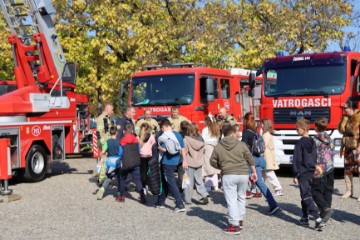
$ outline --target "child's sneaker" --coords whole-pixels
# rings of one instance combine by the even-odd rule
[[[276,207],[270,208],[269,215],[272,215],[276,213],[280,208],[277,206]]]
[[[301,220],[300,218],[299,223],[303,226],[309,226],[309,218],[307,217],[303,217],[305,216],[301,217]]]
[[[276,196],[283,196],[283,191],[281,190],[276,190],[274,194]]]
[[[330,219],[333,213],[333,210],[331,208],[327,208],[322,212],[321,216],[323,220],[324,223],[328,222]]]
[[[103,187],[99,188],[99,189],[97,193],[97,200],[102,200],[105,190],[105,189],[106,188]]]
[[[251,199],[253,195],[252,192],[248,191],[246,191],[246,199]]]
[[[262,196],[262,194],[257,192],[251,196],[254,198],[261,198]]]
[[[118,202],[125,202],[125,195],[119,195],[116,199],[115,201]]]
[[[204,205],[207,205],[209,202],[208,197],[205,197],[201,199]]]
[[[240,230],[239,226],[235,226],[231,224],[230,223],[229,227],[228,227],[224,229],[223,230],[224,233],[227,234],[232,235],[236,235],[240,234]]]
[[[324,226],[326,225],[320,217],[319,220],[318,218],[315,222],[315,225],[314,230],[319,231],[321,231]]]
[[[174,212],[184,212],[185,211],[185,207],[186,206],[182,205],[178,207],[175,207]]]

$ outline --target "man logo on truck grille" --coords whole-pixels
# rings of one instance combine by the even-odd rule
[[[38,136],[41,134],[41,128],[38,126],[33,126],[32,129],[32,135],[37,137]]]
[[[290,111],[289,115],[292,116],[301,116],[299,117],[307,116],[311,116],[311,111],[307,110],[305,111],[299,110],[300,111],[293,110],[295,111]]]

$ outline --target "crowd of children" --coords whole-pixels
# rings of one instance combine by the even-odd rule
[[[126,196],[126,188],[129,177],[135,182],[136,190],[140,194],[139,203],[146,203],[146,196],[148,187],[158,197],[155,208],[165,208],[165,201],[170,191],[176,202],[174,212],[185,212],[185,204],[192,204],[194,185],[199,197],[199,201],[203,204],[209,204],[209,191],[217,191],[222,188],[227,203],[229,218],[229,227],[224,229],[224,233],[231,234],[239,234],[243,226],[245,214],[245,200],[251,196],[264,196],[269,206],[269,215],[275,214],[280,209],[270,190],[265,183],[267,179],[274,190],[274,196],[283,196],[283,189],[274,171],[280,168],[275,159],[273,138],[274,130],[270,119],[261,120],[262,136],[258,132],[253,113],[247,113],[244,117],[244,128],[239,142],[239,129],[227,121],[217,121],[211,114],[204,119],[204,128],[201,133],[197,125],[185,119],[176,127],[180,132],[173,130],[176,118],[171,122],[168,118],[161,121],[159,129],[154,130],[147,122],[143,121],[135,137],[134,124],[127,124],[123,127],[120,141],[118,135],[118,127],[110,127],[110,137],[102,147],[102,153],[108,155],[101,160],[107,165],[106,179],[98,190],[97,199],[101,200],[112,178],[117,177],[119,195],[114,199],[118,202],[125,202]],[[334,150],[334,144],[330,137],[325,131],[327,127],[327,118],[320,118],[315,121],[316,136],[310,137],[308,133],[310,124],[308,120],[302,119],[297,121],[296,126],[297,131],[301,138],[297,143],[294,150],[293,163],[294,182],[299,184],[301,200],[302,214],[299,223],[305,226],[309,226],[309,214],[315,218],[315,230],[320,230],[331,217],[333,213],[331,205],[334,181],[334,168],[333,164]],[[183,181],[183,173],[187,182],[184,190],[179,183]],[[261,193],[250,193],[257,187]]]

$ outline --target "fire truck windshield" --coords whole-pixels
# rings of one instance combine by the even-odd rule
[[[164,75],[150,76],[134,77],[132,81],[132,85],[131,94],[132,92],[131,101],[133,106],[154,106],[177,105],[187,105],[192,103],[194,94],[195,79],[194,74],[174,74],[172,75]]]
[[[292,67],[280,68],[268,68],[265,75],[264,90],[265,96],[273,97],[280,96],[298,96],[321,95],[331,95],[340,94],[345,90],[346,70],[346,64],[341,65],[332,65]]]

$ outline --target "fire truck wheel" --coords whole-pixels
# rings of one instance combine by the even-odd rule
[[[48,162],[47,155],[44,150],[42,146],[38,145],[33,145],[27,155],[26,160],[26,165],[24,177],[24,180],[28,181],[33,182],[41,181],[45,177],[47,170],[47,164]]]

